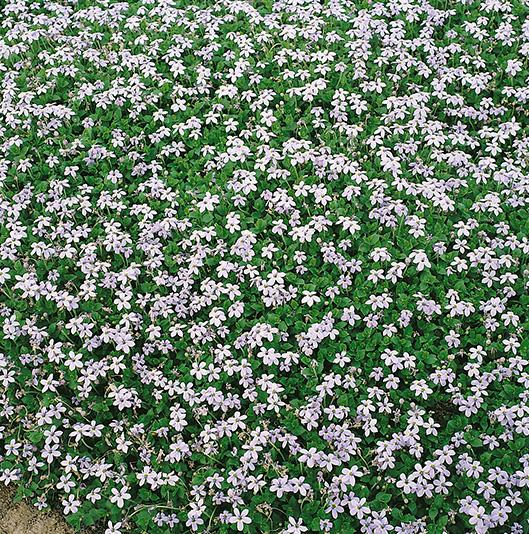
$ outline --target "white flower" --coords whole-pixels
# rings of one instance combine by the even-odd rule
[[[242,511],[235,507],[233,514],[229,518],[230,523],[235,524],[238,531],[243,531],[245,524],[251,524],[252,522],[251,518],[249,517],[249,513],[247,509],[243,509]]]
[[[197,205],[200,213],[208,211],[213,211],[216,205],[218,205],[220,201],[218,195],[213,195],[207,191],[202,200]]]
[[[121,531],[122,523],[120,522],[113,523],[112,521],[108,521],[104,534],[121,534]]]
[[[415,392],[416,395],[421,397],[426,400],[433,391],[427,384],[425,380],[421,379],[419,380],[415,380],[410,387],[411,391]]]
[[[64,513],[65,515],[74,514],[79,510],[80,502],[73,494],[68,495],[68,499],[64,499],[61,501],[63,506]]]
[[[303,523],[302,518],[296,519],[293,517],[289,517],[287,527],[281,532],[284,534],[301,534],[308,531],[308,529]]]
[[[128,491],[128,486],[124,486],[119,489],[114,488],[110,489],[112,494],[110,498],[110,502],[116,504],[119,508],[123,508],[125,501],[131,498],[131,494]]]
[[[315,304],[321,302],[321,300],[319,296],[317,296],[316,292],[310,291],[306,291],[306,290],[302,292],[304,296],[303,297],[301,301],[302,304],[306,304],[310,307],[311,307]]]

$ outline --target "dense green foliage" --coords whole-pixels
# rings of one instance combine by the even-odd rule
[[[440,533],[529,532],[529,269],[529,7],[519,0],[280,1],[41,1],[3,1],[0,40],[0,479],[41,508],[59,506],[76,529],[94,526],[104,534],[197,532],[299,533]]]

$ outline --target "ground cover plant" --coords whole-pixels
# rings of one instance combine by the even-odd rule
[[[0,6],[0,480],[40,508],[59,507],[73,527],[109,534],[190,532],[307,533],[398,533],[529,532],[529,209],[529,6],[521,0],[277,0],[228,0],[52,1],[6,0]]]

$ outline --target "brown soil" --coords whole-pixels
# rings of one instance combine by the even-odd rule
[[[23,502],[13,503],[14,492],[2,485],[0,488],[0,534],[74,534],[74,532],[64,521],[60,514],[56,512],[42,512],[38,510],[30,504]]]

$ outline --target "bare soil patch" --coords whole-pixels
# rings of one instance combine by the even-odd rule
[[[52,511],[40,511],[30,504],[23,502],[13,502],[14,491],[4,487],[0,487],[0,534],[74,534],[74,531],[65,522],[59,513]]]

